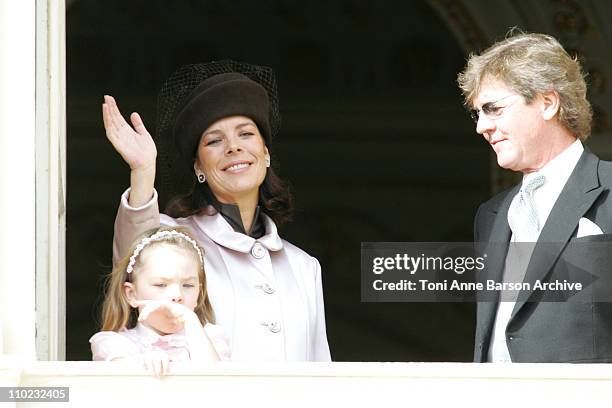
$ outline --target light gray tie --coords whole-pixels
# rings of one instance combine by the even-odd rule
[[[512,242],[509,245],[505,263],[505,269],[503,278],[504,282],[509,282],[518,283],[523,282],[528,265],[540,232],[540,227],[533,199],[533,192],[545,183],[545,177],[536,173],[530,175],[525,178],[519,192],[512,201],[508,211],[508,222],[513,234]],[[519,293],[518,289],[514,291],[507,290],[501,292],[501,300],[505,302],[515,302]],[[512,306],[512,304],[507,311],[507,318],[509,319]]]
[[[524,242],[536,242],[539,236],[541,226],[539,224],[538,218],[533,199],[533,192],[544,184],[546,180],[544,176],[540,174],[533,174],[526,177],[519,192],[514,198],[510,206],[508,213],[508,223],[515,237],[515,241]]]

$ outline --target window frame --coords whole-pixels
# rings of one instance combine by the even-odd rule
[[[65,187],[66,173],[66,126],[65,103],[66,97],[65,74],[65,0],[36,0],[36,20],[35,115],[36,119],[35,134],[35,205],[36,212],[35,243],[36,262],[35,269],[35,329],[36,356],[38,360],[65,360],[66,348],[65,322],[66,318],[66,273],[65,250],[66,211],[65,207],[66,191]]]

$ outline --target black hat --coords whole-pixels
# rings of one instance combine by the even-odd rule
[[[241,115],[251,118],[256,124],[267,144],[271,139],[271,132],[269,120],[269,98],[264,87],[242,74],[232,72],[215,75],[201,82],[185,99],[177,111],[173,132],[174,140],[179,153],[186,159],[190,160],[195,156],[202,132],[219,119],[230,116]]]
[[[182,66],[167,79],[159,92],[157,104],[157,124],[154,136],[158,151],[158,171],[157,186],[163,196],[170,197],[187,190],[191,184],[193,177],[193,161],[200,135],[208,126],[199,129],[195,145],[183,145],[183,130],[188,131],[180,125],[184,119],[197,117],[197,120],[185,121],[187,125],[192,124],[195,130],[207,121],[209,125],[224,116],[238,114],[248,116],[255,121],[269,149],[273,137],[277,137],[281,124],[277,89],[274,71],[268,67],[238,62],[231,60],[223,60]],[[267,116],[262,108],[255,113],[242,109],[231,112],[227,108],[222,116],[213,115],[212,110],[202,111],[193,110],[189,107],[207,109],[204,102],[209,98],[198,98],[204,94],[211,96],[215,83],[222,89],[240,89],[232,85],[234,81],[245,89],[254,91],[240,95],[252,95],[261,99],[261,87],[266,91],[268,102]],[[244,101],[237,104],[244,108],[261,108],[259,103],[248,104]],[[226,100],[234,98],[227,97],[220,108],[229,107]],[[208,121],[203,118],[210,119],[217,116],[216,120]],[[180,136],[181,143],[174,136]],[[202,104],[196,101],[202,99]]]

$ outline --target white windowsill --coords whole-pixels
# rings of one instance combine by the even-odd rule
[[[69,386],[71,406],[107,406],[120,401],[123,407],[127,404],[178,405],[222,404],[226,406],[264,406],[268,407],[321,406],[422,406],[423,401],[429,406],[473,407],[477,406],[514,407],[522,403],[526,406],[585,406],[585,401],[591,406],[606,406],[612,399],[612,365],[525,364],[409,363],[297,363],[267,364],[218,363],[206,367],[194,367],[187,364],[176,364],[172,369],[172,374],[156,379],[143,369],[119,363],[85,362],[27,362],[0,358],[0,386]],[[266,402],[258,405],[258,399]]]

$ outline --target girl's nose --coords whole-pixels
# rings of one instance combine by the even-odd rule
[[[175,285],[171,285],[168,289],[168,294],[167,292],[168,297],[172,302],[181,303],[182,303],[183,299],[182,291],[181,290],[179,286],[180,285],[173,284]]]

